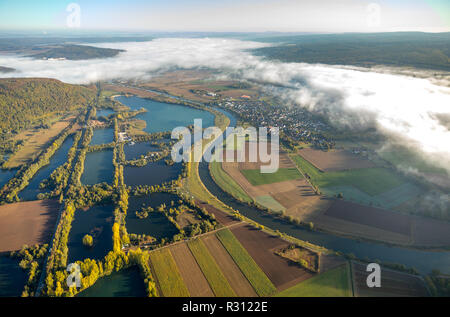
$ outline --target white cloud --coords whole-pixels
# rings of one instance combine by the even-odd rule
[[[84,61],[48,61],[8,56],[0,57],[0,65],[16,68],[22,72],[9,74],[6,76],[41,77],[49,77],[72,83],[88,83],[101,79],[126,78],[130,79],[150,77],[156,71],[173,67],[189,68],[198,67],[205,67],[222,70],[227,74],[242,78],[268,82],[286,87],[277,91],[291,102],[325,114],[337,125],[345,125],[353,127],[375,124],[379,130],[390,136],[394,136],[415,147],[433,163],[450,171],[450,131],[438,121],[435,114],[450,114],[450,88],[435,85],[426,79],[364,71],[342,67],[294,63],[271,62],[250,54],[249,49],[261,47],[268,44],[226,39],[191,39],[171,38],[142,43],[120,43],[102,44],[97,46],[123,49],[128,50],[114,58]]]

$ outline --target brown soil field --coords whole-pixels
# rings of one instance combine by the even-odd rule
[[[325,151],[308,148],[297,151],[301,156],[312,164],[320,170],[325,172],[346,170],[351,169],[355,169],[375,167],[375,165],[370,161],[364,158],[359,157],[351,152],[343,150],[336,150],[325,152]]]
[[[41,201],[21,202],[12,204],[8,204],[0,206],[0,252],[11,251],[20,249],[24,244],[31,245],[48,243],[51,238],[59,209],[59,205],[56,201],[50,200]]]
[[[368,288],[366,282],[367,276],[371,273],[366,272],[366,265],[352,261],[352,271],[355,296],[360,297],[418,297],[429,296],[424,283],[419,277],[401,272],[381,268],[381,288]]]
[[[414,244],[422,246],[450,246],[450,223],[442,221],[420,217],[413,217],[413,236]]]
[[[229,254],[215,235],[210,235],[202,237],[204,243],[220,268],[222,272],[230,284],[232,288],[239,297],[256,297],[257,295],[252,287],[237,265],[233,260]]]
[[[316,195],[309,184],[305,179],[301,179],[294,181],[288,181],[292,184],[296,184],[295,188],[285,191],[272,194],[273,198],[286,207],[286,214],[300,220],[307,222],[311,221],[310,217],[313,217],[328,209],[332,202],[332,201],[323,196]]]
[[[405,235],[410,235],[412,227],[412,217],[410,216],[388,211],[373,207],[361,205],[342,200],[335,200],[329,209],[324,214],[327,216],[332,217],[351,222],[369,226]]]
[[[330,255],[325,254],[321,254],[320,257],[319,269],[321,273],[325,272],[329,270],[333,269],[346,263],[346,261],[343,257],[339,257],[335,255],[330,254]]]
[[[14,137],[14,139],[24,141],[23,145],[18,151],[13,154],[5,164],[5,168],[15,168],[20,166],[30,161],[38,156],[46,147],[46,145],[64,129],[70,124],[70,121],[75,117],[71,117],[64,120],[59,121],[55,123],[48,129],[42,129],[28,130],[21,133]]]
[[[281,291],[297,284],[302,281],[314,276],[314,274],[300,267],[296,264],[275,254],[274,252],[290,244],[281,239],[270,235],[262,231],[256,229],[248,225],[244,226],[238,226],[231,229],[232,232],[267,276],[277,288],[280,292]]]
[[[196,201],[195,203],[201,208],[205,208],[209,213],[214,214],[215,217],[217,221],[221,224],[226,226],[230,225],[234,223],[238,223],[239,221],[234,219],[233,217],[225,213],[211,205],[205,203],[200,201]]]
[[[178,269],[189,292],[191,297],[214,297],[214,294],[211,289],[206,279],[196,261],[191,252],[185,243],[181,243],[170,247],[170,251],[177,265]]]

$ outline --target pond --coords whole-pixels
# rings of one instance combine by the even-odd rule
[[[67,155],[69,150],[72,146],[73,142],[73,136],[68,136],[61,146],[55,153],[50,160],[50,163],[39,170],[29,182],[28,186],[19,193],[19,198],[22,200],[33,200],[37,199],[37,195],[43,191],[39,187],[40,183],[44,180],[48,178],[55,169],[67,161]]]
[[[178,233],[177,229],[167,218],[163,213],[156,211],[157,207],[164,203],[167,207],[171,206],[171,201],[178,205],[179,198],[177,195],[166,193],[154,193],[144,196],[134,196],[129,198],[129,204],[126,222],[127,231],[130,233],[151,235],[159,240],[163,238],[171,238],[173,235]],[[143,206],[155,208],[155,212],[149,213],[148,217],[144,219],[139,219],[134,212],[140,211]]]
[[[146,292],[144,283],[137,266],[117,272],[114,272],[110,275],[100,279],[91,287],[78,294],[77,297],[146,297]]]
[[[119,96],[114,99],[118,101],[134,110],[145,108],[148,112],[140,114],[135,118],[147,121],[147,127],[143,130],[150,133],[166,131],[170,131],[176,127],[194,125],[194,119],[202,119],[203,128],[209,127],[214,125],[214,115],[208,111],[196,109],[191,107],[154,101],[149,99],[145,99],[133,96],[131,97]]]
[[[145,155],[149,152],[159,152],[161,149],[157,146],[153,145],[152,146],[150,142],[144,142],[140,143],[130,144],[125,144],[124,149],[125,156],[126,160],[132,160],[139,159],[141,155]]]
[[[0,255],[0,297],[20,297],[24,288],[27,278],[26,273],[19,267],[19,263],[18,259],[11,258],[5,255]]]
[[[17,170],[6,170],[0,169],[0,188],[2,188],[17,172]]]
[[[97,145],[106,144],[110,143],[114,141],[114,130],[111,128],[106,128],[102,129],[96,129],[93,131],[93,135],[91,140],[90,145]]]
[[[68,258],[68,263],[72,263],[79,260],[81,261],[87,258],[96,259],[102,259],[108,252],[112,250],[112,227],[114,219],[113,212],[113,206],[107,205],[103,206],[94,206],[85,211],[80,209],[76,211],[69,236],[68,249],[69,247]],[[87,233],[94,237],[94,246],[89,248],[83,245],[82,240]]]
[[[98,109],[97,108],[96,113],[97,118],[102,117],[108,117],[110,115],[115,113],[115,111],[111,109]]]
[[[146,166],[142,167],[124,166],[124,180],[125,184],[129,186],[146,185],[156,185],[176,179],[177,179],[182,170],[182,164],[180,163],[174,164],[170,166],[166,164],[164,160],[159,160],[159,161],[152,163],[147,164]]]
[[[81,179],[82,184],[87,185],[92,185],[103,182],[112,183],[114,171],[113,160],[113,152],[112,148],[107,150],[102,151],[87,153],[86,156],[84,170]]]

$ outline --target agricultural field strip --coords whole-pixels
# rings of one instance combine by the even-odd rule
[[[219,240],[216,235],[209,235],[202,238],[203,242],[216,262],[219,266],[235,292],[239,297],[256,297],[257,295],[254,289],[233,259],[223,245]]]
[[[244,248],[230,230],[226,229],[219,232],[216,235],[225,248],[251,284],[259,296],[268,296],[276,292],[276,288],[269,279]]]
[[[164,250],[159,250],[150,254],[150,260],[156,276],[158,281],[159,286],[163,295],[167,297],[187,297],[190,295],[188,290],[183,280],[179,271],[176,263],[171,254],[169,248]]]
[[[220,268],[214,259],[211,255],[201,239],[196,239],[188,242],[188,246],[209,283],[213,291],[217,297],[236,297],[236,294],[231,287],[229,283],[223,274]]]
[[[181,275],[189,291],[191,297],[213,297],[214,294],[206,278],[197,263],[192,253],[185,242],[171,247],[170,250],[177,265]]]

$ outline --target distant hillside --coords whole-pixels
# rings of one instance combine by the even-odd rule
[[[14,70],[16,69],[12,68],[0,66],[0,73],[8,73],[16,71]]]
[[[399,32],[394,33],[354,34],[336,34],[262,37],[252,39],[263,42],[279,43],[279,45],[255,50],[255,54],[286,62],[295,62],[318,63],[337,65],[350,65],[368,67],[376,65],[401,66],[450,71],[450,33],[431,33]]]
[[[28,56],[38,59],[60,58],[64,58],[70,60],[81,60],[113,57],[124,51],[115,49],[103,48],[81,45],[72,45],[65,45],[51,48],[40,53],[34,54]]]
[[[0,130],[2,133],[9,132],[17,132],[37,124],[45,123],[45,119],[57,113],[64,113],[85,106],[94,99],[97,91],[80,86],[67,84],[53,79],[20,79],[15,78],[11,79],[0,79]]]

